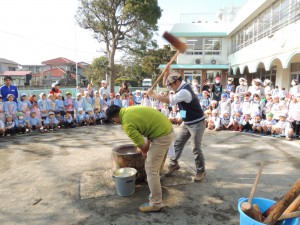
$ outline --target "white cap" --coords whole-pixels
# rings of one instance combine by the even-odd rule
[[[27,94],[26,93],[22,93],[21,96],[22,98],[22,96],[26,96],[27,98]]]
[[[141,90],[136,90],[136,92],[141,92]]]
[[[78,111],[83,111],[83,108],[78,108]]]
[[[101,83],[107,84],[107,81],[106,80],[102,80]]]
[[[281,112],[279,115],[279,117],[287,117],[287,114],[285,112]]]
[[[77,92],[77,96],[81,96],[83,95],[79,92],[78,94]]]

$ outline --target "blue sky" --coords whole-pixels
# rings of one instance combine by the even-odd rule
[[[74,17],[78,4],[76,0],[1,0],[0,9],[0,58],[4,58],[12,60],[22,64],[39,64],[43,61],[54,58],[61,57],[65,57],[75,61],[84,61],[90,63],[95,58],[103,55],[101,46],[92,37],[92,33],[77,26]],[[220,8],[229,7],[232,5],[242,6],[248,0],[158,0],[160,6],[163,10],[162,16],[159,22],[159,30],[157,39],[160,44],[164,43],[163,39],[160,37],[164,31],[169,31],[174,23],[178,23],[185,19],[190,18],[184,14],[200,13],[204,15],[206,13],[216,13]]]

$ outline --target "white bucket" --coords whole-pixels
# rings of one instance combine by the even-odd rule
[[[122,168],[116,169],[113,173],[113,179],[115,180],[116,186],[116,191],[119,196],[128,196],[133,194],[134,192],[135,194],[135,182],[137,175],[137,170],[133,168],[125,167],[126,168]]]

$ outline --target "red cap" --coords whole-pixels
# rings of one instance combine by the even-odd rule
[[[217,77],[214,79],[220,81],[220,77]]]

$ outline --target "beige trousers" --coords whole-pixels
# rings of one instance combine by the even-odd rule
[[[147,158],[145,164],[145,168],[147,176],[148,185],[150,190],[150,194],[149,198],[150,202],[151,205],[155,205],[162,206],[162,190],[160,180],[160,173],[162,172],[165,160],[170,146],[172,142],[175,137],[175,134],[173,130],[170,134],[157,138],[152,141],[151,142],[150,148],[147,154]]]

